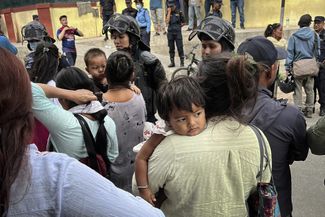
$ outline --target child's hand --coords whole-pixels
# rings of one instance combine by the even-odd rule
[[[152,205],[155,206],[155,204],[154,204],[156,201],[155,195],[153,194],[149,188],[145,188],[147,189],[139,189],[139,193],[141,197]]]
[[[141,94],[141,91],[136,85],[132,84],[130,85],[130,89],[134,92],[139,95]]]

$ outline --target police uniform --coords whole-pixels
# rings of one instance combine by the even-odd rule
[[[125,0],[125,2],[128,6],[130,3],[130,7],[125,8],[122,12],[123,15],[132,16],[130,17],[136,18],[137,13],[138,11],[134,8],[132,8],[132,1],[130,0]]]
[[[114,13],[114,10],[115,0],[100,0],[100,5],[102,8],[102,14],[103,22],[103,26],[107,23],[110,18]],[[109,39],[108,38],[107,31],[105,34],[105,40]]]
[[[156,94],[159,88],[161,83],[167,80],[165,72],[163,67],[161,63],[157,57],[148,51],[144,51],[140,49],[137,49],[136,53],[133,57],[135,68],[135,85],[140,88],[140,89],[145,101],[147,113],[146,121],[150,122],[155,123],[156,119],[154,115],[155,115],[156,111],[156,106],[155,102]]]
[[[168,41],[169,51],[171,63],[168,67],[174,67],[175,65],[174,61],[175,53],[175,41],[177,48],[180,59],[181,65],[182,67],[184,64],[184,57],[183,42],[181,29],[182,25],[183,22],[184,24],[184,18],[183,14],[180,10],[176,9],[173,12],[172,10],[169,18],[168,29],[167,37]],[[173,3],[169,3],[169,7],[176,5]]]
[[[320,68],[319,73],[315,80],[315,88],[319,89],[318,90],[319,96],[319,101],[318,101],[321,106],[320,109],[320,116],[324,116],[325,114],[325,64],[320,64]],[[320,55],[318,59],[319,62],[321,63],[325,61],[325,29],[324,29],[317,34],[319,34],[320,42]],[[324,22],[324,17],[320,16],[316,16],[314,20],[315,22],[320,21],[320,22]],[[316,101],[316,93],[315,95],[315,103]]]

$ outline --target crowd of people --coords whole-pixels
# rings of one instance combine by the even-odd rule
[[[223,19],[218,15],[208,16],[201,20],[196,28],[190,26],[189,41],[196,37],[200,40],[202,58],[197,69],[197,73],[190,76],[177,76],[168,81],[161,61],[151,52],[146,18],[150,16],[142,0],[135,0],[138,10],[132,9],[131,1],[125,0],[127,7],[122,14],[117,14],[114,1],[101,1],[103,20],[107,19],[102,30],[114,43],[116,50],[108,56],[99,48],[90,48],[84,56],[86,71],[74,66],[76,55],[75,35],[82,36],[82,32],[77,28],[68,26],[67,16],[63,15],[59,18],[62,26],[57,32],[57,39],[62,41],[62,54],[36,17],[32,24],[38,26],[33,37],[29,37],[30,25],[25,26],[24,37],[31,52],[25,57],[25,66],[15,55],[18,51],[2,45],[1,36],[7,45],[7,38],[0,33],[0,86],[0,163],[0,216],[176,216],[247,216],[249,212],[247,200],[257,189],[259,183],[274,183],[281,216],[292,217],[292,185],[290,165],[297,161],[305,161],[310,148],[313,154],[324,155],[325,127],[324,79],[325,43],[324,16],[314,17],[314,30],[310,28],[312,18],[308,13],[300,17],[298,24],[300,28],[286,41],[283,37],[283,26],[278,23],[268,25],[263,36],[248,38],[236,48],[234,24]],[[151,17],[156,16],[154,23],[156,35],[167,34],[171,66],[175,66],[175,42],[180,56],[180,66],[184,65],[183,39],[180,31],[185,19],[174,0],[167,0],[166,25],[161,17],[160,4],[150,5]],[[276,100],[277,81],[281,72],[281,63],[288,75],[292,72],[295,81],[293,105],[282,99]],[[305,119],[313,116],[316,100],[314,87],[319,91],[320,117],[318,122],[307,130]],[[144,141],[145,127],[150,122],[152,127],[149,140]],[[213,0],[209,6],[220,9],[222,2]],[[302,102],[302,86],[306,93],[306,104]],[[196,4],[201,1],[190,1],[194,13]],[[138,143],[143,143],[137,153],[133,150]],[[239,7],[243,1],[236,1],[235,5]],[[261,140],[265,141],[265,147],[261,149]],[[240,27],[245,28],[243,19]]]

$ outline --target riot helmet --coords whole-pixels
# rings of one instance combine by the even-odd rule
[[[192,32],[189,36],[189,41],[191,40],[197,35],[200,40],[203,35],[207,35],[212,40],[216,41],[225,40],[225,41],[233,51],[235,46],[234,44],[235,42],[235,32],[230,22],[227,21],[221,18],[214,16],[208,16],[201,22],[197,29]]]
[[[49,36],[44,25],[37,21],[34,21],[30,22],[21,28],[21,33],[23,42],[26,41],[30,42],[37,41],[48,41],[54,43],[55,41],[54,39]]]
[[[104,26],[103,29],[102,33],[105,34],[108,30],[111,34],[113,32],[111,31],[116,31],[120,34],[125,34],[126,32],[130,38],[134,38],[136,42],[137,42],[140,49],[150,51],[150,49],[145,43],[141,41],[140,30],[140,29],[137,22],[133,17],[125,15],[119,14],[114,14],[108,21]]]
[[[104,26],[103,29],[102,33],[105,34],[108,30],[111,34],[113,30],[114,30],[120,33],[121,34],[128,33],[133,35],[140,39],[140,29],[136,20],[132,17],[126,15],[118,14],[114,14],[108,21]]]

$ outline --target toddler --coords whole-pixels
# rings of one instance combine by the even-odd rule
[[[204,93],[200,86],[194,78],[186,76],[179,76],[166,83],[164,83],[159,90],[157,96],[157,108],[159,116],[166,122],[166,126],[158,124],[153,131],[153,135],[146,141],[136,157],[136,166],[135,175],[140,196],[153,205],[155,205],[156,199],[154,195],[149,188],[147,175],[148,165],[147,161],[155,149],[165,137],[174,134],[186,136],[195,136],[202,132],[205,128],[206,124],[205,112],[204,108],[205,104]]]

